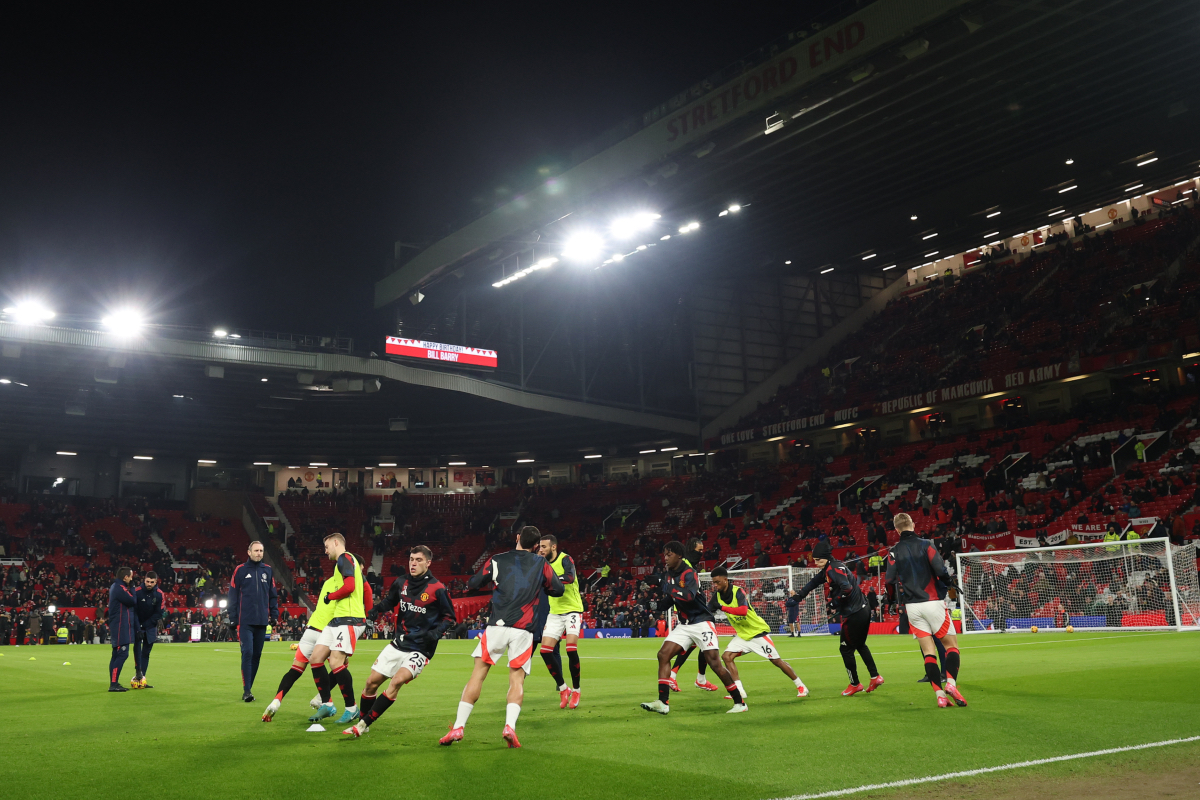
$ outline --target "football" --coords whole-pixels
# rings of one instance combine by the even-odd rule
[[[1074,629],[1072,625],[1068,625],[1066,628],[1066,632],[1070,633],[1074,633]]]
[[[294,651],[298,650],[298,644],[293,642],[290,646],[290,650]]]
[[[1038,628],[1036,625],[1032,625],[1030,631],[1032,633],[1036,633],[1038,632]]]

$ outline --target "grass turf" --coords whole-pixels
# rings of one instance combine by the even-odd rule
[[[701,796],[761,800],[1200,734],[1196,687],[1200,680],[1200,633],[1081,633],[962,637],[962,689],[971,707],[938,710],[929,686],[916,683],[923,666],[910,637],[880,636],[868,640],[887,683],[873,695],[839,696],[846,680],[834,637],[774,638],[813,695],[801,701],[780,671],[751,655],[738,660],[752,711],[727,717],[728,700],[692,687],[695,657],[685,666],[669,717],[643,712],[638,703],[656,698],[656,640],[587,640],[579,647],[583,656],[583,703],[576,711],[560,711],[551,680],[537,656],[518,729],[524,748],[509,752],[501,739],[507,669],[494,668],[460,744],[438,747],[471,667],[471,642],[443,642],[430,666],[362,740],[352,740],[326,719],[327,733],[305,733],[313,684],[307,674],[295,686],[272,724],[259,721],[293,655],[285,642],[265,648],[252,704],[241,703],[237,644],[157,645],[150,664],[151,690],[109,695],[105,672],[110,648],[98,646],[0,647],[0,675],[10,709],[24,711],[0,729],[0,785],[12,797],[191,797],[210,792],[223,799],[269,796],[311,785],[311,791],[406,797],[507,796],[524,778],[531,792],[547,780],[570,798]],[[1122,764],[1196,762],[1200,744],[1185,745],[1038,768],[1050,775],[1122,768]],[[351,669],[359,692],[383,641],[362,642]],[[131,659],[122,676],[132,678]]]

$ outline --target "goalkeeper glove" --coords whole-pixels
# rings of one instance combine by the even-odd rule
[[[324,596],[323,598],[323,602],[327,604],[331,602],[330,597],[330,593],[327,592]]]

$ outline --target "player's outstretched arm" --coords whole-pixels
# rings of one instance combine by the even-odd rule
[[[815,574],[799,592],[795,598],[797,605],[807,597],[814,590],[825,582],[827,569],[823,568]]]
[[[544,563],[543,568],[543,583],[548,595],[555,597],[560,597],[564,594],[565,590],[563,583],[558,577],[549,563]]]
[[[489,557],[485,562],[479,571],[469,579],[468,584],[469,589],[473,591],[484,588],[492,579],[493,562]]]
[[[733,596],[733,605],[727,605],[722,604],[721,608],[725,613],[737,616],[747,616],[749,609],[748,599],[744,591],[739,587],[734,587],[732,592]]]

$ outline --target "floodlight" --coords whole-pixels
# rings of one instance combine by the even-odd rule
[[[210,609],[213,607],[213,600],[210,598],[205,601],[204,606],[205,608]]]
[[[621,239],[629,238],[641,231],[648,230],[661,215],[646,211],[642,211],[615,219],[610,226],[610,231],[614,237]]]
[[[534,462],[534,459],[517,459],[516,463],[530,463]]]
[[[47,606],[47,611],[52,614],[56,613],[57,609],[56,605],[51,605]]]
[[[219,608],[224,610],[227,606],[227,600],[223,599],[221,599],[218,604]]]
[[[213,331],[213,336],[216,338],[224,338],[228,336],[228,332],[223,329],[217,329]]]
[[[594,232],[587,230],[581,230],[570,235],[567,239],[561,255],[568,260],[579,262],[593,261],[599,258],[604,245],[604,239]]]
[[[731,213],[736,213],[740,211],[742,207],[738,204],[735,203],[730,205],[727,210]]]
[[[114,335],[124,338],[128,338],[138,335],[144,325],[144,319],[140,312],[129,308],[120,308],[102,319],[102,324],[110,330]]]
[[[44,323],[54,318],[55,313],[38,301],[31,300],[19,302],[15,307],[4,308],[4,312],[10,316],[15,323],[22,325],[34,325]]]

